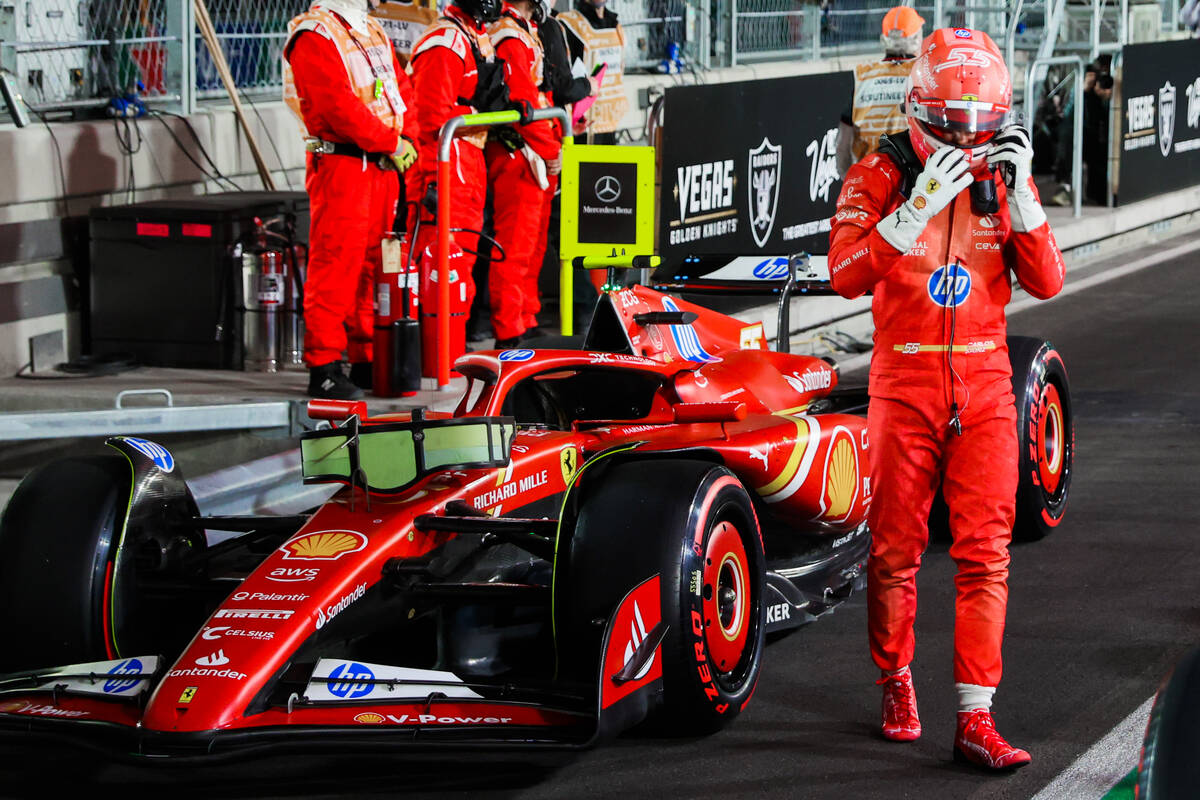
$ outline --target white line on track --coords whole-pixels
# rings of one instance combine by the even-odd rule
[[[1096,285],[1120,278],[1141,270],[1178,257],[1200,249],[1200,238],[1149,256],[1067,283],[1059,294],[1047,301],[1039,300],[1029,296],[1024,296],[1008,305],[1007,313],[1011,314],[1036,305],[1065,297]]]
[[[1150,697],[1030,800],[1079,800],[1085,798],[1100,799],[1136,766],[1153,699]]]

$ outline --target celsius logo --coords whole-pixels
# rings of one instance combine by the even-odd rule
[[[522,362],[530,360],[534,357],[534,351],[530,349],[517,349],[515,350],[507,350],[500,353],[498,357],[500,361],[507,362]]]
[[[118,694],[126,691],[140,684],[140,678],[129,679],[127,678],[115,677],[104,682],[102,689],[105,694]],[[113,676],[138,675],[143,671],[143,664],[139,659],[133,658],[116,664],[107,674]]]
[[[927,286],[929,295],[935,304],[945,307],[956,307],[965,302],[971,292],[971,277],[966,268],[960,265],[952,264],[939,268],[931,274]]]
[[[778,258],[764,260],[754,268],[753,273],[755,278],[763,280],[778,280],[786,278],[789,272],[788,257],[776,257]]]
[[[173,456],[164,448],[156,443],[144,439],[129,437],[121,437],[123,441],[147,457],[160,469],[165,472],[172,472],[174,465]]]
[[[356,662],[341,663],[330,672],[327,685],[330,693],[337,697],[344,699],[356,699],[369,695],[374,687],[375,676],[372,671],[365,666]]]

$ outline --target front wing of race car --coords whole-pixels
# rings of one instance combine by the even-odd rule
[[[424,749],[451,746],[458,748],[583,748],[612,737],[645,719],[663,693],[661,647],[667,629],[659,610],[660,577],[655,575],[629,591],[606,623],[597,686],[579,692],[553,686],[530,689],[492,684],[467,684],[448,673],[322,659],[316,664],[304,696],[293,694],[286,705],[243,716],[225,729],[205,731],[177,731],[145,727],[142,713],[170,665],[156,656],[136,657],[0,676],[0,736],[17,745],[64,745],[96,751],[113,758],[137,761],[239,758],[282,749],[290,753]],[[198,697],[187,689],[174,703],[181,717]],[[397,699],[366,698],[372,686],[385,686]],[[503,699],[516,694],[526,699]]]

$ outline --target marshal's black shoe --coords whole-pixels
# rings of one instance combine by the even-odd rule
[[[364,395],[363,390],[350,381],[342,371],[341,362],[333,362],[326,365],[310,368],[310,379],[307,393],[311,397],[320,399],[353,400],[361,399]]]

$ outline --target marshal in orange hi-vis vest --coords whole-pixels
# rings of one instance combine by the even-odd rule
[[[378,21],[368,17],[369,37],[348,29],[332,12],[316,7],[296,17],[289,24],[288,42],[302,31],[310,31],[320,34],[336,45],[355,94],[383,123],[399,132],[403,131],[403,116],[406,109],[401,97],[393,64],[391,43]],[[305,101],[298,96],[289,62],[283,59],[284,101],[296,115],[307,135],[312,133],[305,117]]]
[[[534,86],[539,86],[543,83],[544,75],[544,60],[542,46],[536,35],[525,29],[512,17],[506,14],[489,27],[489,36],[493,47],[498,47],[506,38],[515,37],[532,53],[533,57],[531,76]],[[544,93],[538,94],[544,108],[549,104],[545,102]]]
[[[471,30],[469,26],[461,26],[443,16],[430,25],[418,41],[412,52],[413,57],[430,48],[440,46],[446,47],[463,59],[465,64],[469,64],[468,72],[475,72],[474,50],[468,37],[474,37],[474,45],[482,59],[494,59],[494,48],[490,38],[486,32],[481,33]],[[479,128],[462,128],[455,134],[455,138],[469,143],[481,149],[486,145],[488,128]]]
[[[619,27],[596,30],[577,9],[557,14],[557,19],[570,29],[585,45],[586,70],[591,75],[600,64],[607,64],[605,76],[596,101],[588,113],[591,130],[596,133],[610,133],[616,131],[627,111],[629,104],[622,84],[625,38],[623,30]]]
[[[907,121],[902,107],[906,82],[913,63],[911,59],[899,60],[889,60],[856,66],[852,118],[857,131],[852,150],[854,159],[858,160],[877,149],[881,135],[907,130]]]

